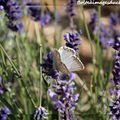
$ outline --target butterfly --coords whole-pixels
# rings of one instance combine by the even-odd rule
[[[69,74],[70,72],[74,72],[79,71],[85,68],[84,67],[84,66],[80,59],[78,58],[75,50],[71,48],[64,46],[62,47],[60,47],[59,50],[56,50],[56,48],[53,52],[53,54],[54,68],[55,68],[65,74]]]

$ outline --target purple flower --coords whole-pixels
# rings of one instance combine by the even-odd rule
[[[4,8],[6,12],[7,17],[12,21],[13,19],[13,21],[16,20],[14,21],[21,19],[23,16],[21,8],[19,6],[17,1],[13,0],[10,0],[6,1],[6,4],[4,4]]]
[[[119,15],[115,14],[112,13],[110,17],[110,26],[105,26],[101,21],[100,24],[100,32],[99,37],[101,46],[105,48],[110,47],[108,46],[112,46],[119,47],[120,45],[118,44],[118,40],[116,40],[116,36],[120,36],[118,35],[114,36],[115,33],[116,35],[116,31],[113,26],[114,25],[118,23],[118,16]],[[96,10],[93,10],[91,14],[91,20],[89,24],[92,30],[94,35],[97,35],[99,30],[98,27],[98,18]]]
[[[111,13],[110,16],[110,24],[113,26],[118,24],[119,22],[119,18],[117,13]]]
[[[110,46],[113,46],[114,42],[113,34],[111,29],[109,27],[105,27],[105,25],[101,23],[100,28],[100,42],[102,46],[106,48]]]
[[[112,71],[113,75],[113,80],[111,81],[114,81],[115,89],[113,90],[111,95],[115,95],[115,99],[116,98],[114,101],[112,106],[110,106],[110,110],[109,114],[110,116],[113,120],[119,120],[120,118],[120,90],[119,86],[120,84],[120,51],[116,52],[116,54],[114,56],[115,61],[114,59],[113,69],[113,73]]]
[[[117,97],[117,101],[116,99],[110,107],[110,113],[109,114],[112,119],[113,120],[120,120],[120,96],[118,99]]]
[[[16,31],[17,32],[22,30],[23,28],[23,24],[18,22],[12,22],[7,25],[9,29],[13,30],[11,31]]]
[[[120,84],[120,50],[118,53],[117,51],[115,55],[114,56],[115,61],[114,59],[113,69],[113,73],[112,71],[113,75],[113,80],[116,85],[119,84]]]
[[[92,29],[94,34],[97,33],[98,29],[98,25],[96,24],[98,24],[98,20],[97,11],[95,9],[89,14],[91,15],[91,19],[89,24],[91,28]]]
[[[117,34],[116,34],[114,38],[115,38],[114,44],[113,47],[115,50],[120,51],[120,33],[119,33]]]
[[[58,71],[54,68],[53,57],[53,56],[52,52],[49,52],[46,59],[44,59],[44,61],[41,65],[43,69],[43,73],[44,73],[49,76],[50,76],[54,79],[57,79],[58,75]]]
[[[115,99],[113,103],[110,107],[110,111],[109,114],[112,119],[113,120],[119,120],[120,118],[120,86],[119,88],[120,82],[120,42],[119,37],[116,37],[114,46],[113,47],[116,51],[115,55],[114,56],[113,71],[112,70],[113,76],[112,82],[113,80],[114,82],[114,84],[115,88],[111,95],[114,95],[115,97]]]
[[[115,90],[112,88],[111,87],[109,91],[111,96],[115,93]]]
[[[2,0],[1,4],[4,8],[6,15],[9,20],[8,24],[8,28],[9,28],[14,31],[16,31],[16,32],[21,30],[21,27],[17,27],[21,24],[23,24],[18,22],[23,16],[22,10],[21,9],[17,1],[15,0]]]
[[[75,6],[77,2],[77,0],[69,0],[67,4],[66,12],[67,12],[70,17],[74,16],[75,14]]]
[[[10,116],[11,112],[9,108],[7,107],[5,107],[1,109],[0,112],[0,120],[7,120],[8,116],[9,114]]]
[[[40,22],[42,26],[44,26],[50,23],[51,19],[51,16],[49,12],[47,13],[45,13],[41,15]]]
[[[72,111],[74,111],[76,105],[78,100],[79,94],[74,94],[75,89],[76,89],[74,85],[75,85],[74,81],[73,83],[74,75],[72,72],[68,77],[70,78],[66,79],[62,79],[64,78],[61,74],[57,80],[56,79],[57,84],[54,84],[51,89],[48,90],[48,92],[50,96],[51,100],[52,98],[53,104],[54,104],[56,109],[60,112],[60,116],[62,120],[67,120],[65,119],[72,120],[74,119],[72,113]]]
[[[73,33],[74,32],[68,32],[70,33],[66,33],[64,36],[64,40],[66,41],[66,46],[71,48],[75,50],[76,51],[80,50],[79,49],[79,46],[81,42],[80,38],[81,34],[81,32],[77,32]]]
[[[34,21],[39,21],[41,17],[41,10],[42,12],[41,7],[39,3],[35,3],[30,2],[26,3],[26,4],[28,12],[28,15],[32,18],[33,18]]]
[[[47,111],[45,108],[40,106],[40,107],[37,108],[34,114],[35,115],[33,115],[35,120],[39,120],[43,118],[43,119],[47,119],[48,112]]]
[[[117,91],[116,89],[116,94],[117,98],[120,98],[120,89],[118,89]]]
[[[6,88],[0,85],[0,95],[5,93],[6,92]]]
[[[0,7],[0,11],[4,10],[4,8],[1,4]]]
[[[3,84],[2,77],[0,75],[0,95],[5,93],[7,90]]]
[[[40,3],[26,2],[27,9],[28,11],[28,15],[35,21],[39,21],[41,24],[43,26],[49,23],[50,23],[51,19],[51,15],[49,11],[50,10],[42,11],[42,5],[40,5]]]

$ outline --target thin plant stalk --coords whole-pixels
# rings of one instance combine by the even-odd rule
[[[39,27],[38,26],[36,22],[35,24],[35,30],[38,44],[39,44],[40,60],[40,63],[42,63],[42,43],[40,35]],[[43,82],[42,73],[42,67],[40,67],[40,74],[39,87],[39,103],[41,107],[42,101],[42,80]]]
[[[17,45],[17,54],[18,56],[17,57],[18,57],[18,63],[20,67],[21,64],[20,63],[21,60],[20,59],[24,57],[21,57],[21,50],[19,45],[18,36],[17,34],[15,35],[16,45]],[[24,97],[21,98],[23,99],[24,106],[26,113],[28,113],[28,105],[27,105],[27,98],[24,98]],[[20,81],[18,81],[20,86],[22,86],[21,82]],[[23,95],[20,96],[24,96],[24,91],[23,91]],[[21,57],[21,58],[20,57]],[[20,69],[20,68],[19,68]],[[25,77],[24,78],[25,78]]]
[[[20,72],[18,71],[16,67],[7,53],[4,49],[0,43],[0,46],[1,52],[2,50],[8,59],[10,63],[18,75],[21,76]]]
[[[94,66],[94,71],[95,69],[95,60],[96,62],[93,50],[93,46],[92,41],[88,27],[86,21],[85,17],[84,10],[83,6],[81,4],[82,14],[84,22],[84,24],[86,31],[87,35],[90,45],[92,57],[92,61]],[[92,79],[94,76],[94,74],[92,78],[91,76],[91,80],[90,84],[91,82],[90,86],[91,90],[90,88],[91,94],[92,96],[92,91],[93,83],[93,79]]]
[[[11,65],[14,69],[20,78],[22,84],[25,90],[27,95],[31,102],[34,107],[36,107],[36,106],[27,88],[25,84],[23,79],[22,78],[21,74],[20,73],[17,69],[13,62],[7,53],[4,49],[0,43],[0,49],[3,51]]]
[[[56,32],[57,28],[57,22],[56,9],[56,0],[53,0],[54,6],[54,15],[55,21],[54,25],[55,29],[54,38],[54,47],[58,47],[58,44],[56,35],[57,31]]]
[[[93,47],[92,40],[90,34],[86,21],[85,17],[84,10],[83,6],[81,4],[82,14],[83,18],[85,27],[87,34],[88,39],[90,44],[91,51],[93,62],[94,64],[94,58],[95,60],[94,56],[95,58],[94,54],[93,50],[94,52]]]

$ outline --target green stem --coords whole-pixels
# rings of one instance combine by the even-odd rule
[[[22,63],[24,64],[25,63],[24,60],[22,58],[23,58],[23,55],[21,53],[20,43],[19,42],[20,39],[17,38],[19,38],[17,33],[15,34],[16,46],[17,46],[17,54],[18,56],[17,57],[18,57],[18,64],[19,64],[19,66],[21,66],[21,62],[20,61],[21,61],[21,59],[22,59]],[[21,96],[21,97],[24,102],[23,103],[24,103],[24,109],[25,109],[25,111],[28,114],[29,108],[28,108],[28,103],[27,103],[28,98],[27,97],[24,97],[26,95],[24,94],[25,93],[25,87],[24,88],[23,92],[20,92],[23,93]],[[18,81],[20,86],[23,86],[22,82],[21,81]],[[26,78],[26,75],[24,75],[22,74],[22,76],[24,76],[24,79]],[[21,91],[22,91],[22,88]],[[27,86],[25,85],[25,86]],[[25,68],[25,67],[24,67]],[[20,68],[19,69],[20,69]],[[26,72],[25,72],[26,73]]]
[[[13,62],[7,53],[4,49],[0,43],[0,47],[1,49],[4,53],[12,66],[16,72],[21,78],[21,82],[26,92],[26,93],[31,101],[31,103],[32,103],[35,108],[36,106],[30,94],[29,93],[29,92],[25,84],[23,79],[22,78],[21,74],[20,73],[17,69]]]
[[[0,47],[1,49],[4,53],[8,59],[10,63],[18,75],[21,76],[20,72],[19,72],[14,64],[11,59],[8,55],[6,51],[4,49],[0,43]]]
[[[85,17],[84,10],[83,6],[81,6],[83,18],[85,27],[87,34],[88,39],[90,44],[91,52],[93,60],[94,63],[94,57],[93,48],[92,41],[88,27],[86,21]]]
[[[99,69],[101,72],[103,65],[103,52],[100,46],[100,44],[97,45],[99,45],[99,54],[98,58],[99,62]],[[100,34],[100,31],[101,33],[100,28],[100,24],[101,10],[101,6],[99,4],[98,9],[98,19],[99,17],[98,22],[98,28],[99,26],[98,37],[99,37],[98,42],[101,43],[99,42],[100,40],[100,36],[99,38]],[[99,82],[100,86],[100,88],[101,86],[103,90],[103,86],[102,82],[100,82],[101,77],[102,77],[100,73],[100,76],[99,74],[100,78],[98,82]]]
[[[3,62],[3,65],[6,65],[4,54],[2,50],[1,49],[1,54]]]
[[[88,27],[86,21],[85,17],[84,10],[83,6],[81,6],[83,19],[84,21],[85,28],[87,33],[87,35],[90,45],[92,57],[92,60],[94,67],[95,70],[95,58],[93,50],[93,46],[92,41]],[[92,88],[93,84],[92,86],[93,82],[93,79],[91,79],[91,83],[90,88],[91,96],[92,94]],[[93,75],[91,78],[94,77]]]
[[[28,89],[25,84],[23,79],[21,77],[21,82],[25,90],[27,95],[35,109],[36,105],[33,99],[32,98],[32,97],[29,92]]]
[[[56,0],[53,0],[54,6],[54,15],[55,21],[54,25],[55,29],[54,38],[54,46],[55,48],[58,47],[58,43],[56,37],[57,39],[56,35],[57,31],[56,32],[57,28],[57,24],[56,20],[57,22],[56,11]]]
[[[35,28],[37,40],[37,41],[39,45],[40,49],[39,53],[40,51],[40,65],[42,62],[42,43],[39,31],[39,28],[36,22],[35,24]],[[39,87],[39,103],[41,107],[42,101],[42,80],[43,82],[42,73],[42,67],[40,67],[40,74]]]

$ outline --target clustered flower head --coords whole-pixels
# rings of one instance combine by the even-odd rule
[[[10,109],[7,107],[3,107],[5,108],[1,108],[0,113],[0,120],[8,120],[8,115],[12,114],[11,113]]]
[[[115,100],[114,98],[112,105],[110,106],[110,110],[109,114],[112,119],[113,120],[119,120],[120,118],[120,39],[118,38],[120,38],[118,35],[117,37],[116,35],[115,40],[113,47],[116,51],[116,54],[114,56],[113,71],[112,74],[113,72],[113,79],[112,80],[115,86],[115,88],[116,89],[112,90],[112,96],[113,94],[115,96]]]
[[[67,6],[66,11],[69,16],[72,17],[75,15],[75,8],[77,1],[78,0],[69,0]]]
[[[110,24],[113,26],[118,24],[119,22],[119,17],[117,13],[111,13],[110,16]]]
[[[100,26],[100,42],[103,47],[108,47],[113,45],[114,43],[113,32],[110,28],[105,26],[105,25],[101,23]]]
[[[74,94],[75,88],[76,90],[75,85],[74,81],[73,83],[74,76],[73,72],[72,75],[71,73],[68,77],[68,79],[63,75],[60,76],[59,79],[56,80],[57,84],[54,84],[51,89],[48,90],[50,91],[48,91],[51,98],[55,107],[60,113],[61,120],[72,120],[74,119],[72,113],[74,110],[78,100],[79,94]]]
[[[120,97],[118,97],[118,99],[117,97],[115,101],[112,102],[114,103],[110,106],[110,110],[109,114],[112,119],[113,120],[120,120]]]
[[[5,11],[6,15],[6,17],[7,17],[9,21],[8,22],[8,26],[7,24],[8,28],[9,28],[13,31],[17,31],[15,32],[20,31],[23,29],[23,25],[20,21],[20,20],[23,16],[23,14],[21,8],[16,0],[1,0],[0,3],[1,7],[2,5]]]
[[[108,46],[113,46],[114,42],[115,42],[114,35],[115,33],[116,35],[116,29],[115,31],[114,26],[118,24],[119,22],[118,15],[113,13],[110,14],[110,20],[109,18],[110,25],[108,26],[104,26],[106,25],[101,22],[100,23],[100,32],[99,36],[101,45],[102,46],[105,48],[110,47]],[[94,9],[91,13],[91,20],[89,24],[92,30],[94,35],[97,35],[99,33],[98,24],[98,17],[96,9],[95,11]]]
[[[81,32],[69,32],[64,35],[64,39],[66,42],[66,46],[71,48],[75,50],[76,51],[80,50],[79,49],[79,45],[81,44],[81,38],[80,40],[81,34]]]
[[[39,120],[43,118],[43,119],[47,119],[48,112],[47,111],[45,108],[40,106],[40,107],[37,108],[35,112],[33,117],[34,117],[35,120]]]
[[[117,33],[114,38],[115,40],[113,46],[114,49],[118,51],[120,51],[120,33]]]
[[[33,20],[38,21],[40,20],[41,10],[40,4],[36,3],[34,3],[30,2],[31,3],[27,2],[29,3],[26,3],[27,9],[29,15]]]
[[[40,3],[26,2],[27,12],[28,10],[28,15],[35,21],[36,21],[40,22],[42,26],[43,26],[50,23],[51,19],[51,15],[49,10],[48,9],[44,11],[42,9],[42,5]]]
[[[98,29],[98,24],[97,26],[98,22],[98,17],[97,12],[98,11],[94,10],[89,14],[91,15],[91,19],[89,24],[91,28],[92,29],[94,34],[96,33]]]
[[[54,63],[53,57],[53,53],[51,52],[49,52],[46,59],[43,60],[43,64],[40,65],[43,67],[43,73],[44,73],[49,76],[50,76],[54,79],[57,79],[58,77],[58,71],[55,69],[53,63],[54,65],[53,61]]]
[[[120,85],[120,51],[115,53],[117,54],[114,56],[114,60],[113,73],[113,80],[116,85],[118,85],[116,84]]]

